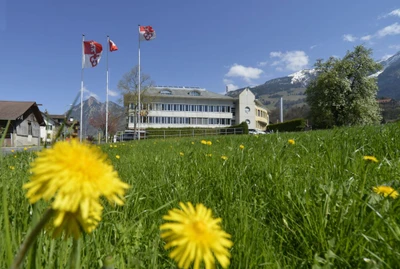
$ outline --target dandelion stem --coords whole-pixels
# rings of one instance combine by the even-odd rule
[[[363,170],[362,180],[362,184],[360,190],[360,198],[361,200],[364,194],[364,191],[366,180],[368,167],[368,165],[364,171]]]
[[[44,214],[42,218],[27,236],[21,246],[18,252],[10,269],[18,269],[22,263],[27,252],[31,246],[42,229],[51,217],[53,213],[53,209],[49,208]]]
[[[72,252],[71,251],[70,262],[70,269],[79,269],[80,267],[80,242],[79,238],[77,239],[73,239]]]

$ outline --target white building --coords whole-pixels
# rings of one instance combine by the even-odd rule
[[[142,93],[142,105],[140,129],[153,128],[180,128],[184,127],[205,128],[218,128],[231,126],[246,121],[250,129],[254,129],[265,130],[269,120],[268,112],[255,98],[254,94],[248,89],[243,90],[237,98],[210,92],[202,88],[196,87],[184,87],[158,86],[149,89]],[[135,116],[136,102],[137,98],[130,97],[131,103],[128,96],[124,96],[125,102],[128,106],[128,129],[134,129],[135,123],[139,118]]]
[[[49,118],[46,114],[42,112],[42,114],[45,124],[45,126],[41,126],[40,129],[40,134],[41,140],[42,142],[46,141],[47,143],[51,142],[55,135],[56,131],[56,125],[55,121],[51,118]]]

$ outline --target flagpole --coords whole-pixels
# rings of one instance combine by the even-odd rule
[[[86,35],[82,34],[82,62],[81,79],[81,101],[80,122],[80,142],[82,142],[83,121],[83,97],[84,79],[84,44],[85,36]]]
[[[141,86],[141,81],[140,68],[141,70],[140,63],[140,25],[138,25],[139,27],[138,38],[139,36],[138,57],[138,76],[139,80],[138,85],[138,107],[139,111],[138,120],[138,140],[140,140],[140,132],[141,114],[141,104],[140,100]]]
[[[108,103],[109,85],[109,75],[108,60],[109,48],[110,40],[108,34],[107,37],[107,55],[106,60],[107,64],[106,76],[107,76],[106,81],[106,127],[105,131],[106,139],[106,144],[108,141]]]

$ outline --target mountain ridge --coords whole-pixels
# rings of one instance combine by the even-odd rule
[[[305,91],[310,81],[311,81],[317,77],[317,71],[314,69],[303,69],[292,74],[282,77],[280,77],[269,80],[262,84],[255,86],[242,88],[226,93],[226,95],[234,97],[238,96],[245,88],[249,88],[255,95],[257,99],[269,109],[274,109],[279,105],[279,101],[281,97],[284,99],[284,106],[286,110],[294,106],[301,106],[305,104]],[[379,98],[383,97],[395,99],[400,99],[400,51],[383,61],[377,61],[384,68],[376,73],[371,75],[371,77],[377,77],[377,81],[379,90],[377,96]]]

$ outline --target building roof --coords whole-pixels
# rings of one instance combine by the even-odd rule
[[[62,115],[47,114],[46,116],[49,118],[54,119],[65,119],[66,117],[67,116],[62,114]]]
[[[32,113],[34,113],[35,116],[39,124],[44,124],[44,121],[40,111],[36,103],[37,102],[29,101],[0,101],[0,120],[16,120],[23,117],[26,112],[31,109]]]
[[[199,87],[181,87],[173,86],[175,87],[165,86],[158,86],[156,87],[150,88],[146,90],[146,95],[153,96],[158,96],[176,98],[187,98],[210,99],[235,100],[235,98],[211,92]],[[190,95],[197,93],[199,95]]]

